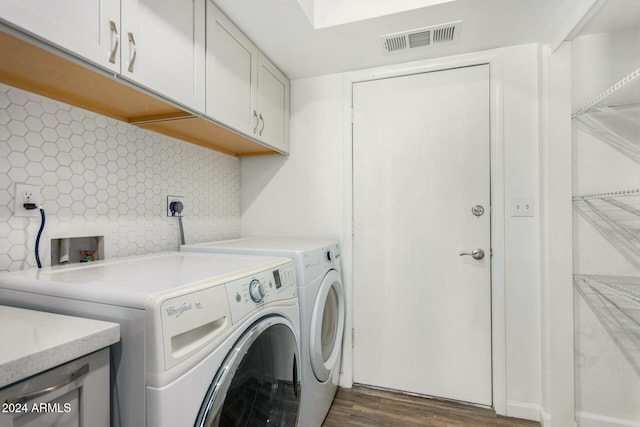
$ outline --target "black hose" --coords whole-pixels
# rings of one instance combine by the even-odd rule
[[[43,208],[40,208],[41,222],[39,230],[36,238],[35,247],[35,255],[36,261],[38,268],[42,268],[42,265],[40,260],[39,251],[39,246],[42,233],[44,228],[45,222],[45,212]]]

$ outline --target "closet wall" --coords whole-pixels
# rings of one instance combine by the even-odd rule
[[[579,36],[572,42],[573,112],[574,271],[575,275],[575,330],[576,420],[581,427],[640,426],[640,76],[631,81],[640,66],[640,26],[607,33]],[[589,108],[598,96],[605,107]],[[606,107],[614,104],[626,104],[621,107]],[[617,85],[615,92],[607,90]]]

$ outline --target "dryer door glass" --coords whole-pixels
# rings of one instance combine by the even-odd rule
[[[309,353],[312,369],[318,381],[323,382],[328,380],[339,371],[339,367],[345,318],[344,294],[340,274],[335,270],[330,270],[325,276],[318,290],[311,318]]]
[[[197,427],[240,426],[295,426],[297,421],[300,389],[297,343],[290,323],[283,318],[275,318],[271,317],[256,324],[246,331],[230,352],[210,386],[196,422]]]
[[[337,293],[333,285],[330,289],[326,299],[322,317],[321,336],[321,348],[322,356],[325,362],[328,360],[335,346],[338,324],[339,313],[338,308],[338,300]]]

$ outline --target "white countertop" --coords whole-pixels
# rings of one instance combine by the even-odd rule
[[[114,323],[5,306],[0,305],[0,388],[116,343],[120,340],[120,326]]]

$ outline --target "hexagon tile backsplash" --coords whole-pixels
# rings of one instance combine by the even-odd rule
[[[240,170],[239,159],[149,131],[8,86],[0,84],[0,270],[17,270],[35,266],[34,245],[40,222],[40,217],[17,217],[13,215],[15,183],[23,183],[39,186],[46,215],[46,226],[41,239],[40,256],[44,265],[50,265],[50,239],[84,236],[103,236],[105,259],[179,249],[178,219],[166,217],[166,195],[184,196],[184,220],[185,242],[190,243],[238,237],[240,233]]]

